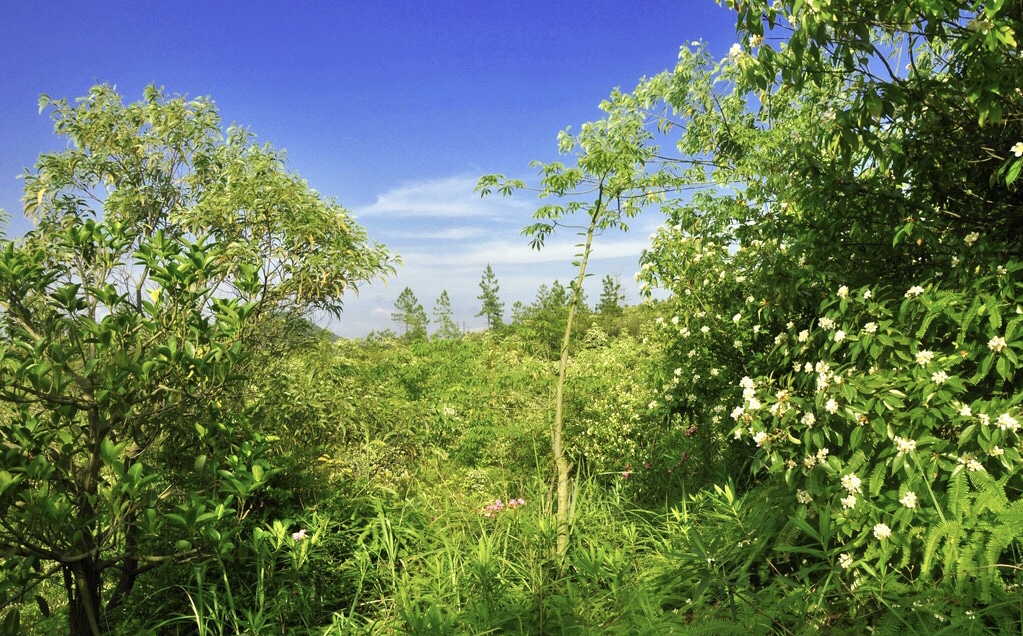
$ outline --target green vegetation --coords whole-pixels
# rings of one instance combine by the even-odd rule
[[[1,264],[0,634],[285,634],[999,634],[1023,632],[1020,355],[1023,347],[1018,175],[1023,165],[1023,96],[1015,35],[1023,26],[1019,2],[756,0],[736,6],[742,42],[720,61],[696,45],[683,47],[676,67],[602,103],[605,118],[558,139],[569,162],[537,164],[543,205],[526,231],[538,247],[575,215],[585,215],[575,282],[544,282],[532,304],[515,303],[508,325],[489,265],[480,284],[487,332],[459,333],[445,292],[435,303],[433,338],[422,305],[407,288],[394,313],[406,334],[380,333],[361,341],[334,339],[302,319],[309,308],[337,311],[344,289],[390,271],[394,261],[338,208],[283,171],[275,153],[234,128],[221,135],[213,106],[147,93],[144,102],[127,106],[100,86],[79,104],[53,103],[58,133],[71,139],[69,150],[45,156],[26,181],[26,208],[38,225],[26,238],[4,241]],[[664,214],[636,275],[645,294],[660,287],[667,299],[625,306],[618,281],[608,277],[592,310],[581,291],[588,258],[601,236],[639,214]],[[528,184],[487,175],[479,188],[511,196]]]

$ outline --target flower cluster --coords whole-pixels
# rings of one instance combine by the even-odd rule
[[[509,499],[506,503],[497,498],[494,502],[483,507],[480,511],[483,516],[487,518],[495,516],[504,511],[514,510],[525,505],[524,498]]]

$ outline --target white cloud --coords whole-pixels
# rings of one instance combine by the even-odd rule
[[[490,195],[484,199],[474,192],[477,180],[475,176],[462,175],[439,179],[419,181],[405,184],[378,195],[372,204],[355,210],[358,217],[373,216],[435,218],[490,218],[504,216],[513,208],[517,212],[525,207],[524,201]]]

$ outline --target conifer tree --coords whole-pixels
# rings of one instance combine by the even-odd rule
[[[480,283],[481,293],[478,297],[482,304],[481,309],[475,316],[486,316],[488,330],[503,326],[503,319],[504,303],[498,298],[499,286],[496,276],[490,264],[488,264],[484,272]]]
[[[437,328],[435,333],[435,337],[441,339],[456,339],[460,334],[458,327],[452,316],[452,310],[449,296],[446,290],[442,290],[441,294],[436,300],[433,311],[434,323]]]
[[[395,310],[392,314],[392,320],[404,326],[404,338],[411,340],[421,340],[426,339],[429,321],[424,308],[410,288],[406,287],[398,297],[394,305]]]

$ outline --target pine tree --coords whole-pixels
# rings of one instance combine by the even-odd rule
[[[482,302],[481,310],[475,316],[486,316],[488,329],[500,328],[503,324],[503,319],[504,303],[498,298],[499,286],[496,276],[490,264],[488,264],[484,272],[480,283],[481,293],[477,298]]]
[[[602,282],[602,291],[597,308],[598,313],[602,316],[609,317],[616,317],[622,315],[625,297],[621,290],[621,282],[610,274],[605,276]]]
[[[421,340],[426,339],[429,321],[424,308],[410,288],[406,287],[398,297],[394,305],[395,309],[391,316],[392,320],[404,326],[404,338],[411,340]]]
[[[444,339],[455,339],[459,337],[460,333],[459,329],[452,316],[452,310],[449,296],[446,290],[442,290],[441,294],[436,300],[433,311],[434,323],[437,328],[434,335],[435,338]]]

